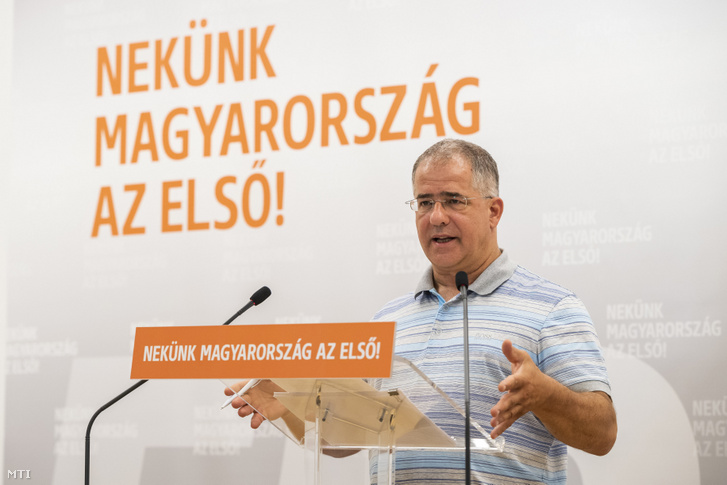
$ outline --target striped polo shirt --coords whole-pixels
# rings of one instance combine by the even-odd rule
[[[504,251],[468,288],[470,362],[470,417],[490,432],[490,410],[501,398],[497,385],[511,373],[511,365],[501,351],[502,342],[509,338],[517,348],[527,351],[540,370],[574,391],[602,391],[610,395],[610,386],[597,335],[589,315],[581,301],[571,292],[536,275],[513,263]],[[463,303],[459,294],[447,302],[434,290],[431,268],[425,273],[414,292],[392,301],[375,315],[374,320],[397,322],[395,353],[411,361],[464,409]],[[533,413],[527,413],[503,433],[505,443],[504,452],[489,453],[472,450],[472,484],[566,484],[567,447],[551,435]],[[464,452],[419,451],[401,450],[396,453],[396,484],[448,484],[465,483]],[[464,436],[464,418],[453,411],[449,416],[428,416],[451,436]]]

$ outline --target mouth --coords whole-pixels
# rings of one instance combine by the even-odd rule
[[[439,236],[437,237],[433,237],[432,239],[435,243],[439,244],[443,244],[451,241],[455,239],[453,237],[443,236]]]

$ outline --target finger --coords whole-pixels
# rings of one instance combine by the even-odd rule
[[[253,414],[254,414],[254,412],[251,408],[247,407],[243,407],[245,408],[240,408],[238,411],[238,415],[243,418],[244,418]]]
[[[505,421],[500,421],[496,419],[498,418],[493,418],[490,423],[493,429],[490,435],[493,439],[501,435],[504,431],[508,429],[514,421],[507,420]]]
[[[493,416],[499,414],[508,409],[512,407],[515,403],[515,398],[512,393],[508,392],[501,396],[500,400],[492,407],[490,411]]]
[[[249,415],[254,413],[254,410],[249,405],[245,405],[241,407],[240,407],[237,412],[240,417],[245,417]]]
[[[525,414],[524,408],[521,404],[515,403],[510,406],[511,407],[496,410],[492,413],[493,419],[496,424],[509,421],[514,422]]]
[[[510,405],[509,401],[510,396],[506,394],[506,395],[502,396],[500,400],[490,409],[490,414],[493,416],[497,416],[501,414],[504,410],[508,409]]]
[[[511,375],[499,383],[498,390],[501,392],[511,391],[519,388],[518,380],[515,375]]]
[[[502,423],[502,424],[495,426],[490,434],[491,438],[495,439],[499,436],[508,428],[509,428],[509,424]]]
[[[257,429],[260,425],[261,426],[265,419],[262,415],[258,413],[254,413],[254,414],[251,419],[251,426],[253,429]]]
[[[525,414],[521,406],[517,405],[513,409],[496,413],[491,420],[490,424],[493,428],[491,435],[494,438],[500,435],[516,421]]]
[[[514,364],[518,363],[522,361],[522,359],[519,354],[519,350],[514,348],[512,342],[506,338],[502,345],[502,349],[503,353],[510,363]]]

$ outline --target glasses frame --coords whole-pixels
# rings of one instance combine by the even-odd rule
[[[447,199],[437,199],[429,197],[423,198],[422,197],[421,201],[431,201],[434,203],[430,209],[422,211],[418,208],[420,200],[416,198],[406,201],[405,204],[409,205],[412,211],[417,213],[421,212],[425,213],[433,210],[437,202],[439,202],[444,210],[448,210],[445,204],[446,201],[456,198],[459,199],[464,200],[464,206],[462,209],[467,208],[469,200],[482,199],[491,199],[495,197],[493,196],[463,197],[459,196],[451,196]]]

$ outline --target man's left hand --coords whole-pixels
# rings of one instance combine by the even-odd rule
[[[492,439],[498,437],[518,419],[544,402],[553,391],[552,380],[540,371],[527,352],[514,348],[510,340],[504,340],[502,347],[503,354],[511,363],[512,374],[499,383],[498,390],[505,393],[491,411],[493,417],[490,423],[493,428],[491,435]]]

